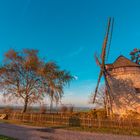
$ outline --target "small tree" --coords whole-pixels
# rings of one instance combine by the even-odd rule
[[[139,64],[140,64],[140,49],[135,48],[134,50],[130,52],[131,60],[136,63]]]
[[[74,106],[72,105],[68,107],[68,111],[69,113],[73,113],[74,111]]]
[[[45,114],[47,111],[47,106],[43,104],[43,105],[40,106],[40,112],[41,114]]]
[[[67,106],[63,105],[62,105],[60,109],[60,112],[65,113],[69,110],[68,109]]]
[[[108,96],[107,91],[105,86],[101,86],[99,89],[96,100],[95,99],[95,103],[97,108],[101,108],[105,110],[108,116],[110,115],[110,109],[109,98],[109,94]],[[92,101],[94,95],[92,95],[91,98]]]
[[[44,86],[44,88],[47,95],[49,96],[50,100],[50,113],[52,110],[53,106],[53,102],[56,102],[57,105],[59,100],[60,101],[63,95],[63,87],[70,82],[73,78],[70,74],[70,73],[64,70],[60,70],[58,66],[53,62],[49,62],[48,64],[47,62],[41,71],[43,78],[44,76],[44,82],[43,80]]]

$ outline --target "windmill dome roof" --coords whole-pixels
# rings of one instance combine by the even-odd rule
[[[107,64],[108,69],[109,68],[113,68],[126,67],[140,67],[140,65],[133,62],[124,56],[122,55],[121,55],[114,61],[115,62],[111,64]]]

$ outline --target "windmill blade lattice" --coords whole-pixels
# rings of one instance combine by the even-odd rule
[[[98,93],[98,90],[102,76],[104,77],[106,87],[108,95],[109,95],[110,100],[111,100],[112,100],[111,89],[110,84],[109,86],[108,77],[107,79],[108,73],[106,67],[106,61],[105,63],[107,52],[106,54],[107,48],[109,37],[112,37],[112,28],[111,28],[113,24],[112,22],[114,22],[114,19],[110,18],[109,17],[108,22],[107,29],[105,37],[103,43],[101,55],[101,62],[98,60],[100,60],[95,54],[95,59],[97,64],[100,68],[100,71],[97,83],[95,90],[94,96],[93,99],[93,103],[95,103],[96,97]],[[111,101],[109,101],[111,102],[113,101]],[[110,43],[109,44],[110,46]]]

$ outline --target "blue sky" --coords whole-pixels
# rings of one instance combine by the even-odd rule
[[[88,105],[88,100],[89,96],[94,90],[96,83],[98,75],[99,69],[95,63],[93,56],[94,52],[100,53],[105,32],[107,21],[107,16],[113,16],[115,20],[112,43],[108,60],[109,63],[114,61],[121,53],[129,58],[129,52],[135,47],[139,48],[140,44],[140,7],[139,9],[140,1],[138,0],[1,0],[0,5],[0,61],[2,61],[4,52],[11,48],[16,48],[14,49],[20,50],[23,48],[29,48],[38,49],[40,52],[40,56],[44,57],[48,60],[53,60],[57,62],[62,69],[66,69],[70,71],[73,75],[77,75],[78,79],[72,82],[70,86],[65,88],[65,95],[63,101],[64,103],[84,106]]]

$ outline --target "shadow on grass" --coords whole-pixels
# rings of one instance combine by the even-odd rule
[[[55,129],[51,128],[41,128],[37,129],[34,130],[42,132],[54,133],[55,131]]]
[[[49,126],[45,128],[36,128],[38,129],[35,128],[36,131],[45,132],[51,133],[55,133],[55,130],[58,129],[65,129],[69,127],[66,126]]]
[[[43,137],[39,137],[45,140],[57,140],[55,139],[54,138],[50,136],[51,137],[48,137],[44,136],[46,137],[42,136]]]

